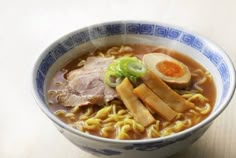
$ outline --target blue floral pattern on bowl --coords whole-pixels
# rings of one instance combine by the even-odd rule
[[[162,26],[160,24],[156,25],[151,24],[131,23],[124,23],[118,24],[103,25],[84,30],[83,32],[76,33],[72,35],[60,43],[57,44],[48,54],[44,59],[41,64],[38,71],[43,74],[37,77],[38,94],[42,94],[43,88],[44,77],[49,69],[56,60],[69,50],[74,48],[74,47],[82,44],[86,42],[107,36],[116,35],[133,34],[142,35],[155,36],[159,37],[166,38],[180,42],[195,49],[200,52],[210,60],[217,68],[222,78],[224,88],[222,97],[225,97],[228,88],[230,84],[230,77],[228,68],[224,60],[219,56],[217,52],[214,52],[209,48],[205,44],[204,40],[202,40],[189,33],[170,27]]]

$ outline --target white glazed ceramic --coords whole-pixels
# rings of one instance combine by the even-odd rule
[[[46,115],[54,122],[61,133],[73,143],[82,149],[88,152],[102,157],[123,158],[129,157],[132,158],[140,158],[144,157],[155,158],[167,157],[187,148],[203,134],[211,124],[216,117],[226,108],[230,101],[235,89],[235,71],[232,63],[224,51],[212,42],[201,36],[185,29],[178,27],[155,22],[137,21],[116,21],[95,25],[78,30],[64,36],[52,44],[40,55],[35,64],[32,75],[33,89],[34,96],[39,106]],[[179,51],[193,58],[205,67],[212,75],[216,84],[217,92],[216,104],[212,113],[205,120],[193,127],[173,135],[161,138],[141,140],[113,140],[94,136],[83,133],[66,125],[58,119],[48,110],[46,100],[44,95],[46,86],[48,81],[52,75],[59,67],[70,61],[74,57],[103,46],[107,46],[125,44],[131,44],[138,43],[154,45],[162,45]]]

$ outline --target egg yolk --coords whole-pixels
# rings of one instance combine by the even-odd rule
[[[184,70],[180,67],[181,66],[173,62],[169,61],[161,61],[163,62],[159,62],[156,66],[156,67],[160,72],[166,76],[173,77],[180,77],[184,75]]]

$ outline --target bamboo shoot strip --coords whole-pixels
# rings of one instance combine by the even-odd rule
[[[154,93],[144,84],[141,84],[133,90],[134,94],[138,96],[144,103],[145,104],[150,107],[150,108],[154,110],[161,116],[165,119],[169,121],[173,120],[177,114],[174,110],[173,110],[164,102]]]
[[[133,92],[133,87],[129,80],[126,77],[116,88],[117,91],[122,100],[127,108],[133,115],[135,120],[142,125],[146,127],[156,121],[147,109],[141,102],[138,98]]]
[[[168,105],[174,110],[177,112],[184,112],[189,109],[194,107],[194,104],[186,100],[181,96],[178,94],[173,90],[163,81],[152,72],[150,70],[143,78],[144,83],[157,95]]]

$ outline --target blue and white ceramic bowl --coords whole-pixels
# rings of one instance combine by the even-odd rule
[[[34,95],[39,106],[42,110],[56,125],[61,133],[77,146],[90,153],[105,157],[121,158],[132,157],[139,158],[143,157],[156,158],[167,157],[188,147],[202,135],[208,128],[216,117],[226,108],[230,101],[235,89],[235,71],[231,61],[224,51],[212,42],[197,34],[179,27],[154,22],[138,21],[118,21],[99,24],[77,30],[64,36],[52,44],[46,49],[42,53],[37,60],[34,66],[32,77],[33,89]],[[142,140],[113,140],[94,136],[83,133],[66,125],[54,116],[49,110],[45,98],[45,90],[48,80],[57,68],[61,66],[74,57],[99,47],[113,45],[127,44],[138,43],[153,45],[162,45],[174,49],[191,57],[203,65],[212,75],[217,86],[217,96],[215,106],[213,112],[205,120],[193,127],[173,135],[161,138]]]

